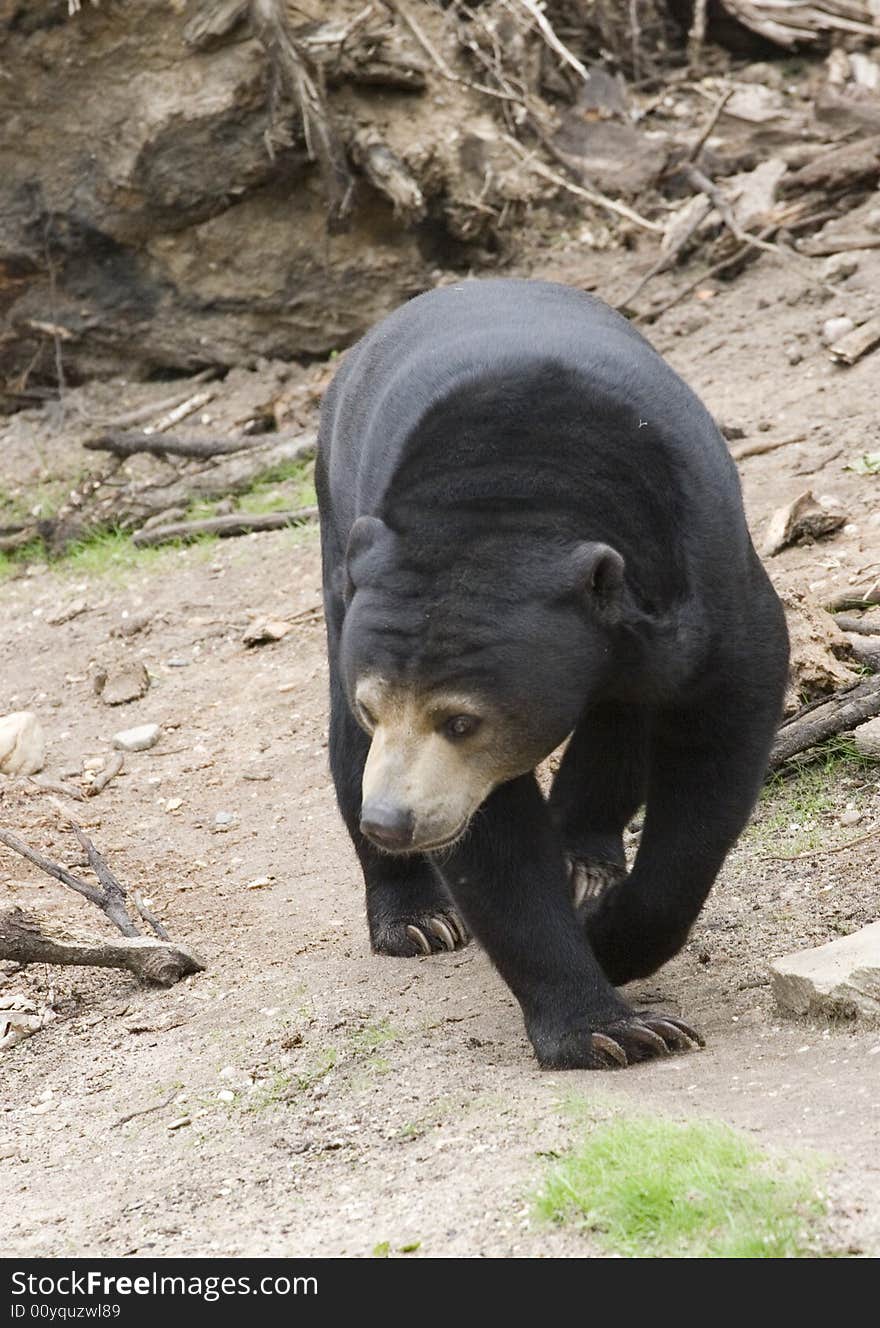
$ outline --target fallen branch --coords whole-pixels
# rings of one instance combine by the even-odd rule
[[[318,516],[318,507],[306,507],[298,509],[260,514],[237,513],[187,522],[179,522],[136,531],[132,542],[139,547],[149,547],[175,541],[190,541],[206,535],[215,535],[222,538],[281,529],[294,524],[315,521]]]
[[[714,264],[690,282],[659,308],[649,310],[637,315],[633,321],[654,320],[674,307],[705,282],[719,275],[737,263],[751,251],[760,247],[763,241],[776,231],[781,223],[776,222],[764,228],[757,236],[751,237],[739,247],[733,255]]]
[[[111,1128],[118,1128],[134,1119],[162,1110],[169,1106],[174,1100],[179,1090],[176,1086],[167,1097],[161,1102],[146,1108],[139,1109],[122,1116],[112,1123]]]
[[[873,621],[841,613],[842,614],[834,614],[834,620],[838,627],[845,632],[863,635],[880,635],[880,614],[876,615]]]
[[[514,150],[520,159],[534,173],[572,194],[618,216],[622,216],[641,228],[654,233],[662,233],[663,227],[658,223],[650,221],[624,204],[610,198],[598,191],[575,184],[547,166],[509,135],[501,135],[502,139]]]
[[[550,49],[560,57],[564,63],[574,70],[585,84],[589,79],[589,72],[584,65],[559,38],[545,15],[534,0],[516,0],[517,5],[526,10],[536,24],[544,40]]]
[[[106,433],[83,442],[85,449],[108,452],[125,459],[137,454],[149,454],[161,457],[173,455],[189,458],[205,459],[238,453],[266,445],[266,437],[231,439],[184,439],[167,435],[155,436],[154,432],[136,431]]]
[[[776,769],[797,753],[852,729],[861,723],[880,714],[880,675],[866,680],[819,703],[814,702],[804,708],[784,723],[780,728],[770,756],[769,769]]]
[[[121,773],[124,767],[124,758],[122,753],[117,751],[109,757],[105,766],[94,778],[87,790],[86,797],[94,797],[101,793],[113,779]]]
[[[880,827],[875,827],[874,829],[844,843],[820,849],[815,849],[791,855],[766,855],[761,858],[762,861],[780,861],[789,862],[846,851],[871,839],[880,834]]]
[[[163,939],[142,936],[127,911],[125,887],[118,880],[90,838],[79,825],[71,820],[70,827],[87,856],[89,865],[100,883],[99,888],[83,880],[31,847],[10,831],[0,828],[0,842],[88,900],[101,910],[123,936],[124,941],[48,935],[40,922],[14,909],[0,913],[0,959],[10,959],[22,964],[38,962],[59,964],[125,968],[142,979],[164,985],[171,985],[185,975],[202,970],[205,964],[184,947],[170,942],[167,932],[137,897],[135,902],[141,915]]]
[[[53,862],[32,848],[10,831],[0,828],[0,842],[28,860],[52,877],[86,898],[103,912],[122,934],[131,937],[137,936],[138,932],[125,910],[124,891],[115,878],[108,894],[106,888],[100,890],[75,876],[59,864]],[[73,827],[83,847],[89,846],[96,854],[93,844],[79,827]]]
[[[141,936],[120,940],[109,940],[80,937],[56,937],[47,934],[40,920],[15,908],[0,911],[0,958],[14,961],[24,965],[36,963],[117,968],[128,970],[141,980],[165,986],[172,985],[183,977],[204,969],[204,963],[185,948],[148,937]]]
[[[779,439],[766,439],[744,444],[739,447],[730,449],[730,454],[733,459],[739,461],[753,456],[766,454],[788,445],[805,441],[807,434],[800,434]]]

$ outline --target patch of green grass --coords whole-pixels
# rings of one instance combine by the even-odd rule
[[[808,763],[790,764],[773,775],[764,786],[754,819],[744,837],[752,846],[784,855],[791,855],[829,847],[829,830],[839,830],[828,821],[841,807],[844,780],[876,769],[876,763],[859,753],[850,738],[836,737],[814,751]],[[864,792],[866,800],[874,795],[874,786],[869,782]],[[848,796],[858,804],[859,796],[849,792]]]
[[[755,1143],[718,1121],[683,1123],[640,1117],[617,1117],[595,1125],[578,1145],[550,1166],[534,1205],[536,1214],[547,1221],[575,1223],[610,1251],[636,1257],[775,1258],[816,1256],[816,1230],[826,1208],[808,1171],[769,1158]]]
[[[358,1052],[369,1052],[398,1039],[399,1034],[386,1019],[376,1023],[365,1025],[351,1034],[349,1040],[353,1049]]]
[[[129,533],[109,528],[90,535],[70,546],[63,554],[51,556],[42,541],[37,540],[11,553],[0,553],[0,581],[19,574],[23,565],[40,561],[47,563],[51,569],[71,576],[110,577],[123,578],[130,572],[160,567],[176,556],[183,547],[200,549],[206,557],[211,554],[217,542],[216,537],[204,536],[195,541],[173,543],[154,548],[140,548],[134,545]]]
[[[845,467],[845,469],[864,475],[873,475],[880,474],[880,452],[866,453],[856,459]]]
[[[311,461],[281,463],[265,472],[256,479],[248,492],[240,496],[238,503],[239,510],[255,514],[315,505],[316,501],[313,472],[314,468]]]
[[[288,1100],[294,1085],[293,1077],[288,1073],[279,1071],[273,1074],[267,1081],[256,1086],[253,1093],[248,1096],[247,1100],[242,1101],[243,1110],[252,1113],[259,1112]]]
[[[12,493],[0,489],[0,517],[4,521],[26,523],[29,518],[47,519],[54,516],[67,499],[69,492],[80,484],[83,475],[65,480],[50,481],[30,489],[16,491]]]
[[[161,566],[177,555],[183,546],[180,542],[152,548],[140,548],[133,544],[129,533],[117,530],[107,530],[96,533],[69,547],[63,556],[53,562],[53,566],[77,576],[118,576],[134,570],[147,570]],[[187,543],[186,548],[198,547],[208,554],[212,553],[217,540],[213,537],[202,537],[198,541]]]
[[[36,540],[11,552],[0,552],[0,581],[9,579],[20,574],[22,567],[26,564],[45,559],[45,549],[42,541]]]

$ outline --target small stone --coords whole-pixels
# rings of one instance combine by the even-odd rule
[[[161,732],[160,726],[154,723],[150,723],[116,733],[112,738],[113,746],[121,751],[136,752],[148,750],[156,744]]]
[[[277,619],[262,619],[254,622],[243,633],[242,640],[245,645],[252,646],[279,641],[293,629],[293,624],[285,620]]]
[[[799,364],[803,359],[803,353],[801,349],[798,345],[793,344],[785,347],[785,353],[789,364],[793,366]]]
[[[191,1120],[190,1116],[186,1115],[178,1118],[168,1123],[167,1129],[170,1131],[174,1131],[187,1126],[191,1125]]]
[[[252,890],[264,888],[272,885],[273,878],[266,876],[261,876],[248,881],[245,885],[245,889]]]
[[[125,615],[120,622],[110,630],[111,637],[124,638],[134,636],[149,626],[152,621],[152,615],[144,612],[125,617]]]
[[[142,662],[128,662],[99,670],[95,678],[95,689],[105,704],[113,706],[126,703],[142,698],[149,689],[150,679],[146,669]]]
[[[175,657],[165,661],[166,667],[173,668],[180,668],[189,667],[192,662],[191,660],[182,658]]]
[[[218,1100],[224,1103],[233,1103],[235,1100],[235,1093],[227,1088],[218,1092],[217,1096]]]
[[[847,515],[830,495],[822,495],[817,499],[809,489],[774,513],[768,525],[762,550],[765,557],[771,557],[790,545],[807,540],[818,540],[840,529],[847,522]]]
[[[173,797],[168,799],[165,805],[165,810],[169,812],[173,812],[179,809],[183,804],[183,799],[179,797]]]
[[[839,824],[843,826],[853,826],[858,824],[862,819],[862,813],[854,808],[847,808],[839,817]]]
[[[880,1024],[880,922],[875,922],[852,934],[819,947],[783,957],[770,964],[772,990],[777,1003],[784,1009],[798,1015],[820,1015],[830,1018],[847,1018]]]
[[[861,754],[880,761],[880,716],[860,725],[854,730],[853,738],[856,749]]]
[[[32,775],[41,770],[45,763],[45,736],[38,718],[33,712],[10,712],[0,718],[0,773],[11,775]]]
[[[846,279],[857,271],[859,266],[859,257],[850,252],[845,252],[830,255],[822,265],[822,274],[825,279],[833,281]]]
[[[822,341],[827,346],[831,346],[854,329],[854,321],[847,317],[834,317],[825,321],[822,328]]]
[[[7,1144],[0,1144],[0,1160],[7,1160],[16,1158],[18,1154],[18,1150],[15,1145]]]
[[[233,813],[225,811],[218,811],[214,818],[214,824],[218,826],[226,826],[232,824],[235,818]]]

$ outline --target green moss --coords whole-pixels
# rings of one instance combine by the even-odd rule
[[[578,1145],[550,1166],[533,1206],[538,1217],[559,1223],[574,1223],[610,1251],[633,1257],[775,1258],[816,1256],[818,1226],[826,1208],[808,1171],[770,1158],[752,1141],[720,1122],[705,1121],[685,1124],[641,1117],[617,1117],[595,1125]]]

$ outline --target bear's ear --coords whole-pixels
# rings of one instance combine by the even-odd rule
[[[610,620],[616,619],[620,614],[624,585],[624,559],[616,550],[607,544],[590,542],[579,545],[573,556],[573,579],[576,587],[602,616]]]
[[[367,557],[376,546],[391,536],[391,532],[381,519],[371,516],[362,516],[355,521],[350,532],[346,552],[344,570],[344,597],[346,605],[349,604],[360,581],[364,574]]]

